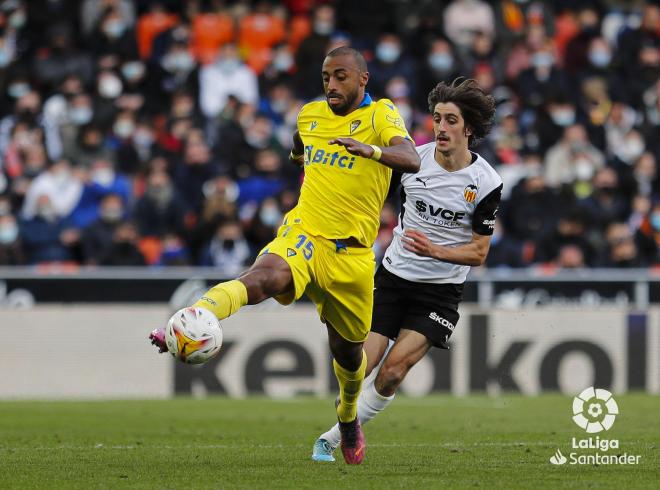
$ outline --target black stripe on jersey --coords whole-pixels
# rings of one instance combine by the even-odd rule
[[[476,207],[473,215],[472,230],[479,235],[491,236],[494,231],[495,220],[498,208],[500,203],[503,186],[501,183],[497,188],[492,191],[479,202]]]
[[[405,207],[406,197],[405,189],[403,185],[400,185],[400,215],[399,220],[400,218],[401,227],[403,230],[403,219],[405,211]]]

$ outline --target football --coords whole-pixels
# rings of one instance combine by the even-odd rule
[[[200,364],[206,362],[218,354],[222,345],[223,335],[220,323],[214,314],[205,308],[197,307],[186,307],[176,312],[170,319],[165,330],[165,338],[168,350],[174,357],[187,364]]]

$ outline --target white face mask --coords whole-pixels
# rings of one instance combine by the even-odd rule
[[[121,80],[117,76],[108,75],[99,80],[98,89],[99,94],[103,97],[108,99],[112,99],[116,98],[121,94],[123,87]]]
[[[571,108],[563,109],[555,109],[550,112],[550,116],[554,123],[561,127],[565,127],[569,126],[575,122],[575,110]]]
[[[138,61],[132,61],[124,64],[121,68],[121,72],[125,79],[129,81],[135,81],[141,79],[144,75],[145,71],[145,67],[143,63]]]
[[[280,72],[286,72],[290,70],[294,64],[294,58],[290,53],[286,52],[280,52],[273,60],[272,64],[275,69]]]
[[[102,169],[97,169],[92,172],[92,180],[96,183],[104,187],[108,187],[113,183],[115,178],[115,174],[113,170],[109,168],[100,168]]]
[[[179,51],[170,53],[164,56],[161,62],[164,69],[172,73],[179,72],[189,72],[195,67],[195,61],[189,53],[184,51]]]
[[[593,177],[594,171],[593,166],[589,160],[583,158],[579,158],[574,162],[575,168],[575,172],[577,180],[584,181],[589,181]]]
[[[121,120],[116,122],[113,126],[113,132],[118,136],[123,139],[128,138],[134,132],[135,126],[133,122],[128,120]]]
[[[624,162],[631,165],[645,150],[645,142],[639,138],[635,137],[626,139],[625,141],[614,150],[615,155]]]
[[[322,36],[326,36],[332,33],[334,29],[334,25],[332,22],[322,21],[316,21],[313,26],[314,32]]]
[[[228,58],[217,61],[217,65],[222,72],[226,73],[231,73],[240,67],[240,60],[233,58]]]
[[[91,107],[81,106],[72,108],[69,112],[69,120],[74,124],[79,126],[86,124],[92,120],[93,116],[93,111]]]
[[[273,206],[266,206],[261,209],[259,216],[261,222],[267,226],[273,227],[279,224],[280,220],[282,219],[282,215],[277,207]]]

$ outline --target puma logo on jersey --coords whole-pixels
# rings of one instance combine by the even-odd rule
[[[312,131],[317,127],[318,123],[317,121],[313,121],[310,125],[310,131]]]
[[[361,122],[361,120],[355,120],[350,123],[350,132],[351,134],[360,126]]]
[[[430,177],[426,178],[427,179],[422,179],[418,177],[416,177],[415,180],[421,182],[426,188],[426,183],[429,179],[430,181]]]

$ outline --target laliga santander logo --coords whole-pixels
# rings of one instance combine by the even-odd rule
[[[577,425],[588,433],[597,433],[611,428],[614,423],[617,414],[619,413],[617,404],[609,391],[602,389],[596,389],[590,386],[573,399],[573,420]]]

